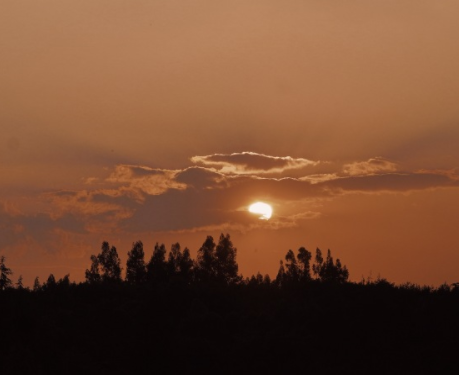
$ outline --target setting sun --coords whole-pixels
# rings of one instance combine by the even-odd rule
[[[272,214],[272,207],[268,204],[261,202],[257,202],[249,206],[249,212],[260,215],[260,219],[264,220],[268,220],[271,218]]]

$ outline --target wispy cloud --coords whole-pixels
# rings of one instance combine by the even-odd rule
[[[389,161],[381,157],[374,157],[376,158],[371,158],[367,161],[363,161],[346,164],[343,167],[344,173],[352,176],[361,175],[375,174],[385,172],[395,172],[397,169],[397,164]]]
[[[175,177],[178,171],[173,170],[155,169],[144,166],[124,165],[118,165],[112,174],[107,178],[107,182],[119,184],[124,186],[124,191],[129,191],[134,193],[137,197],[141,197],[140,192],[150,195],[159,195],[170,189],[177,189],[182,190],[186,188],[186,185],[177,181]]]
[[[191,158],[191,162],[198,164],[217,169],[220,173],[227,174],[264,174],[281,173],[288,170],[304,168],[317,165],[320,162],[317,162],[302,158],[293,158],[289,156],[280,157],[261,154],[250,152],[241,152],[243,153],[221,154],[217,154],[201,156],[195,156]]]

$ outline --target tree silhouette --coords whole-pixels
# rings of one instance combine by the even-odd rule
[[[279,285],[303,283],[308,282],[312,279],[310,272],[310,261],[312,256],[310,252],[303,247],[298,248],[298,253],[297,257],[292,250],[288,251],[285,257],[285,267],[283,260],[281,262],[278,274],[276,278],[276,283]]]
[[[306,283],[312,281],[310,262],[313,255],[303,247],[298,248],[298,253],[297,257],[292,250],[288,251],[285,257],[285,267],[282,259],[280,262],[280,266],[275,283],[280,286],[291,285],[298,283]],[[329,249],[328,251],[326,260],[324,261],[321,250],[316,248],[315,262],[312,267],[313,273],[317,280],[325,282],[334,282],[343,283],[348,281],[349,273],[346,267],[342,265],[339,259],[334,262]]]
[[[155,283],[160,282],[165,282],[167,279],[167,272],[166,253],[166,249],[164,244],[158,245],[160,244],[156,243],[152,256],[147,266],[147,279],[151,282]]]
[[[215,276],[218,281],[222,283],[229,284],[237,282],[242,279],[238,276],[238,265],[236,261],[237,249],[233,245],[230,239],[230,235],[227,233],[225,237],[222,232],[220,236],[219,241],[216,247],[215,252]]]
[[[51,290],[55,289],[55,288],[57,284],[55,278],[53,274],[50,274],[44,286],[46,290]]]
[[[179,272],[181,281],[187,284],[188,284],[192,281],[193,271],[193,261],[191,257],[190,252],[188,248],[185,248],[180,259],[179,266],[180,270]]]
[[[41,290],[42,288],[39,281],[39,277],[37,276],[34,281],[33,287],[33,291],[35,291],[36,292]]]
[[[91,258],[91,265],[90,269],[85,271],[85,277],[88,283],[93,284],[101,281],[102,280],[100,272],[100,263],[98,257],[94,255],[91,255],[90,260]]]
[[[110,247],[108,242],[104,241],[101,247],[101,252],[96,256],[91,254],[91,265],[90,269],[85,271],[86,280],[90,283],[93,283],[101,281],[110,282],[114,282],[121,281],[121,273],[120,260],[115,246]]]
[[[67,288],[69,287],[71,283],[70,282],[70,275],[68,274],[67,273],[64,277],[58,280],[57,285],[59,287]]]
[[[321,250],[318,248],[316,248],[315,263],[313,266],[313,272],[317,279],[320,279],[321,275],[321,271],[323,266],[323,258]]]
[[[290,283],[294,283],[299,281],[299,270],[297,261],[295,256],[292,250],[289,250],[286,255],[285,258],[285,269],[286,267],[285,275],[284,277],[286,282]]]
[[[167,264],[168,274],[170,275],[174,275],[179,273],[180,271],[180,266],[182,255],[180,248],[180,244],[178,243],[174,243],[176,244],[172,244],[171,249],[169,253]]]
[[[263,278],[263,275],[259,272],[258,271],[256,275],[252,275],[250,278],[246,278],[245,283],[250,286],[254,286],[257,287],[263,285],[268,285],[270,284],[270,280],[269,275],[265,275]]]
[[[342,266],[341,262],[338,258],[334,263],[330,250],[328,250],[326,259],[324,260],[320,249],[318,247],[316,250],[315,264],[313,266],[313,271],[316,276],[318,280],[325,282],[335,282],[342,283],[347,282],[349,276],[349,272],[346,266]]]
[[[116,247],[112,246],[110,247],[108,242],[103,242],[102,246],[102,250],[98,257],[102,271],[102,281],[121,281],[121,273],[120,260],[117,253]]]
[[[310,267],[310,261],[312,257],[312,254],[307,250],[303,247],[300,247],[298,250],[297,261],[298,259],[298,268],[300,277],[300,281],[305,282],[309,281],[313,278],[311,278]]]
[[[12,283],[9,277],[13,273],[12,270],[5,265],[5,261],[6,257],[2,256],[0,258],[0,290],[4,290],[9,287],[10,287]]]
[[[22,275],[20,275],[17,282],[16,283],[16,288],[20,290],[23,289],[24,289],[23,283],[23,279]]]
[[[192,273],[193,261],[191,258],[188,248],[184,249],[183,253],[181,252],[180,243],[172,244],[171,249],[169,253],[167,264],[167,270],[168,276],[173,282],[183,284],[189,284],[192,279]]]
[[[206,239],[200,249],[198,250],[197,257],[194,268],[196,279],[201,282],[212,282],[220,284],[230,284],[238,282],[242,279],[238,274],[238,265],[236,261],[237,250],[233,245],[229,233],[225,236],[222,232],[217,246],[215,243],[212,236],[207,236]]]
[[[286,277],[286,273],[284,265],[282,260],[280,260],[280,264],[278,272],[276,277],[275,282],[279,287],[282,287],[284,285]]]
[[[203,282],[207,282],[215,279],[215,249],[216,245],[214,241],[212,236],[207,236],[203,244],[198,251],[196,260],[195,265],[195,275],[197,280]]]
[[[147,273],[146,268],[146,264],[144,259],[144,255],[143,244],[140,240],[132,244],[132,250],[128,252],[128,257],[126,265],[126,281],[132,284],[139,284],[145,282]]]

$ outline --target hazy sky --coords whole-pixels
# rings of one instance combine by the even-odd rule
[[[259,271],[275,276],[281,259],[290,248],[329,249],[349,267],[352,280],[379,275],[395,282],[410,281],[425,284],[459,281],[459,104],[459,3],[455,0],[358,0],[236,1],[1,0],[0,13],[0,254],[7,256],[7,264],[30,285],[37,274],[43,280],[52,272],[58,278],[69,272],[72,280],[82,280],[91,255],[98,252],[103,239],[116,246],[124,262],[133,241],[143,239],[148,257],[157,241],[170,245],[178,241],[194,255],[206,236],[229,232],[238,250],[239,268],[245,277]],[[272,204],[275,213],[267,222],[246,211],[249,204],[259,200]]]

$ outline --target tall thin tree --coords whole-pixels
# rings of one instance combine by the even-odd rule
[[[128,252],[128,257],[126,265],[126,281],[132,284],[140,284],[146,281],[146,274],[147,276],[146,268],[146,264],[144,259],[145,253],[144,255],[143,245],[142,241],[138,241],[132,244],[132,250]]]
[[[237,282],[241,279],[238,275],[238,265],[236,261],[237,249],[234,247],[229,234],[223,235],[223,232],[220,236],[219,241],[216,247],[215,252],[215,275],[217,280],[224,283],[229,284]]]

